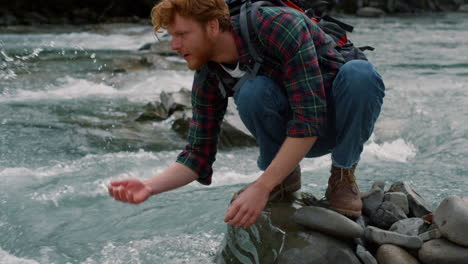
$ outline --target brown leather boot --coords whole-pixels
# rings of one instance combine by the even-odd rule
[[[269,197],[269,201],[271,201],[278,198],[281,199],[287,195],[299,190],[301,187],[301,170],[299,164],[283,181],[272,190]],[[231,200],[231,203],[236,199],[239,194],[243,192],[246,188],[252,184],[253,183],[250,183],[242,188],[237,192],[234,195]]]
[[[330,178],[329,178],[327,190],[325,196],[329,203],[330,208],[344,215],[355,218],[361,216],[362,204],[360,192],[356,183],[354,172],[356,167],[356,163],[352,168],[347,169],[341,168],[336,167],[332,165]]]

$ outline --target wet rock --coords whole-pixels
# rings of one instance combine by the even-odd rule
[[[389,190],[391,192],[402,192],[406,194],[408,199],[409,207],[410,211],[410,215],[417,217],[421,217],[430,213],[431,213],[431,210],[427,203],[419,194],[415,192],[407,182],[400,182],[393,183]]]
[[[145,105],[144,110],[136,120],[137,121],[141,122],[148,121],[160,121],[165,120],[169,117],[169,113],[168,112],[165,108],[162,103],[158,102],[154,103],[149,103]]]
[[[451,241],[460,245],[468,247],[468,197],[449,196],[443,200],[439,206],[434,213],[434,223],[438,226],[440,231],[442,235]]]
[[[421,234],[419,234],[419,236],[421,239],[421,240],[425,242],[431,240],[441,238],[442,235],[441,234],[439,230],[439,229],[435,228],[437,229],[432,229],[428,231]]]
[[[403,210],[394,204],[390,202],[387,201],[382,203],[380,207],[376,210],[374,214],[371,215],[371,222],[376,226],[382,228],[387,229],[396,222],[403,219],[406,219],[407,217]]]
[[[359,258],[363,264],[378,264],[377,260],[375,259],[373,255],[362,246],[360,245],[358,245],[356,251],[356,253]]]
[[[407,248],[416,249],[421,248],[422,244],[422,240],[417,236],[409,236],[400,234],[395,232],[383,230],[372,226],[368,226],[365,230],[365,237],[366,239],[375,243],[379,245],[388,244],[392,244]]]
[[[406,194],[405,194],[401,192],[389,192],[384,195],[384,201],[387,201],[392,203],[396,205],[402,209],[405,214],[409,214],[409,209],[408,200]]]
[[[406,219],[400,220],[394,223],[389,229],[389,231],[391,231],[406,235],[412,236],[419,235],[421,231],[424,227],[424,220],[420,218],[410,218]]]
[[[185,89],[181,89],[178,93],[173,93],[161,92],[160,96],[160,100],[164,108],[165,108],[169,115],[170,115],[176,111],[183,111],[187,109],[191,109],[191,93],[189,90]]]
[[[353,251],[350,245],[336,238],[314,231],[310,231],[306,232],[287,233],[284,248],[285,248],[280,255],[277,262],[255,262],[257,263],[298,264],[333,264],[340,263],[359,264],[361,263]]]
[[[377,251],[376,256],[379,264],[419,264],[420,262],[414,257],[405,250],[400,247],[393,245],[389,244],[385,244],[385,245],[380,246],[378,250]]]
[[[384,191],[379,187],[374,187],[373,185],[372,189],[367,192],[361,194],[361,198],[363,203],[363,213],[368,216],[372,216],[378,208],[379,208],[383,201],[384,195]]]
[[[385,15],[385,13],[382,9],[371,7],[364,7],[357,10],[356,15],[363,17],[380,17],[384,15]]]
[[[449,241],[444,239],[435,239],[424,243],[422,247],[418,252],[419,258],[423,264],[438,264],[442,263],[447,264],[466,264],[468,257],[468,248],[460,246]]]
[[[308,206],[300,208],[294,215],[292,219],[297,223],[317,231],[327,234],[339,237],[361,237],[363,234],[363,229],[360,225],[346,217],[334,211],[327,209],[319,207],[313,206]]]
[[[382,189],[380,190],[384,191],[385,185],[385,181],[383,180],[376,180],[371,187],[371,190],[377,188]]]
[[[468,12],[468,4],[463,4],[465,5],[461,5],[458,9],[459,12]]]

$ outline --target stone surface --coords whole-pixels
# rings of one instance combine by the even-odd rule
[[[451,241],[460,245],[468,247],[468,197],[449,196],[443,200],[439,206],[434,213],[434,223],[438,226],[440,231],[442,235]]]
[[[385,185],[385,181],[383,180],[376,180],[371,187],[371,190],[375,188],[378,188],[382,190],[383,191],[384,191]]]
[[[363,264],[378,264],[377,260],[375,258],[367,249],[360,245],[358,245],[356,251],[356,253],[359,258]]]
[[[421,217],[428,214],[432,212],[432,211],[425,200],[417,193],[412,189],[408,182],[402,181],[398,182],[396,182],[390,187],[389,191],[396,192],[402,192],[406,194],[408,199],[409,207],[411,216],[420,217]]]
[[[334,211],[327,209],[319,207],[313,206],[306,206],[297,210],[292,219],[297,223],[305,226],[314,230],[319,231],[331,235],[341,237],[348,237],[352,238],[357,237],[361,237],[363,234],[363,229],[360,225],[346,217]]]
[[[461,5],[458,10],[460,12],[468,12],[468,4],[463,4],[465,5]]]
[[[385,13],[382,9],[371,7],[364,7],[357,10],[356,15],[363,17],[379,17],[385,15]]]
[[[423,245],[422,240],[417,236],[411,236],[403,235],[398,233],[377,228],[378,227],[368,226],[365,230],[365,237],[366,239],[375,243],[379,245],[388,244],[392,244],[400,246],[405,248],[418,249]]]
[[[406,219],[400,220],[394,223],[389,229],[389,231],[391,231],[410,236],[419,235],[421,231],[424,227],[424,220],[420,218],[410,218]]]
[[[287,233],[284,248],[278,258],[277,262],[243,262],[246,263],[254,263],[297,264],[333,264],[340,263],[359,264],[361,263],[349,244],[336,238],[314,231],[306,231],[308,232]]]
[[[427,242],[423,244],[422,248],[418,251],[419,258],[423,264],[428,264],[464,264],[468,263],[468,248],[460,246],[449,241],[444,239],[435,239]]]
[[[383,201],[384,195],[384,194],[383,190],[378,187],[373,187],[372,189],[367,192],[361,193],[361,197],[363,204],[363,213],[368,216],[370,216],[376,212],[377,208],[379,208]]]
[[[378,261],[379,264],[419,264],[420,262],[414,257],[405,250],[400,247],[393,245],[389,244],[385,244],[385,245],[380,246],[378,250],[377,249],[376,257]]]
[[[393,203],[402,209],[405,214],[409,214],[409,209],[408,200],[406,194],[405,194],[401,192],[388,192],[390,193],[385,193],[384,197],[384,201],[387,201]]]
[[[419,236],[421,239],[421,240],[425,242],[431,240],[441,238],[442,235],[441,234],[439,230],[439,229],[435,228],[437,229],[432,229],[428,231],[421,234],[419,234]]]
[[[406,219],[407,217],[403,210],[394,204],[386,201],[382,203],[380,207],[376,210],[374,214],[371,215],[371,222],[376,226],[382,228],[387,229],[396,222],[403,219]]]

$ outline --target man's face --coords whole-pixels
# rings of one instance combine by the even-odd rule
[[[213,40],[209,36],[205,27],[191,18],[182,16],[176,13],[172,24],[168,25],[167,30],[172,37],[171,48],[179,53],[187,62],[188,68],[192,70],[198,70],[209,61],[212,55]]]

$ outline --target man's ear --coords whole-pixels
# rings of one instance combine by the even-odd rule
[[[213,37],[217,36],[220,32],[219,22],[218,19],[212,19],[207,22],[206,27],[208,34]]]

